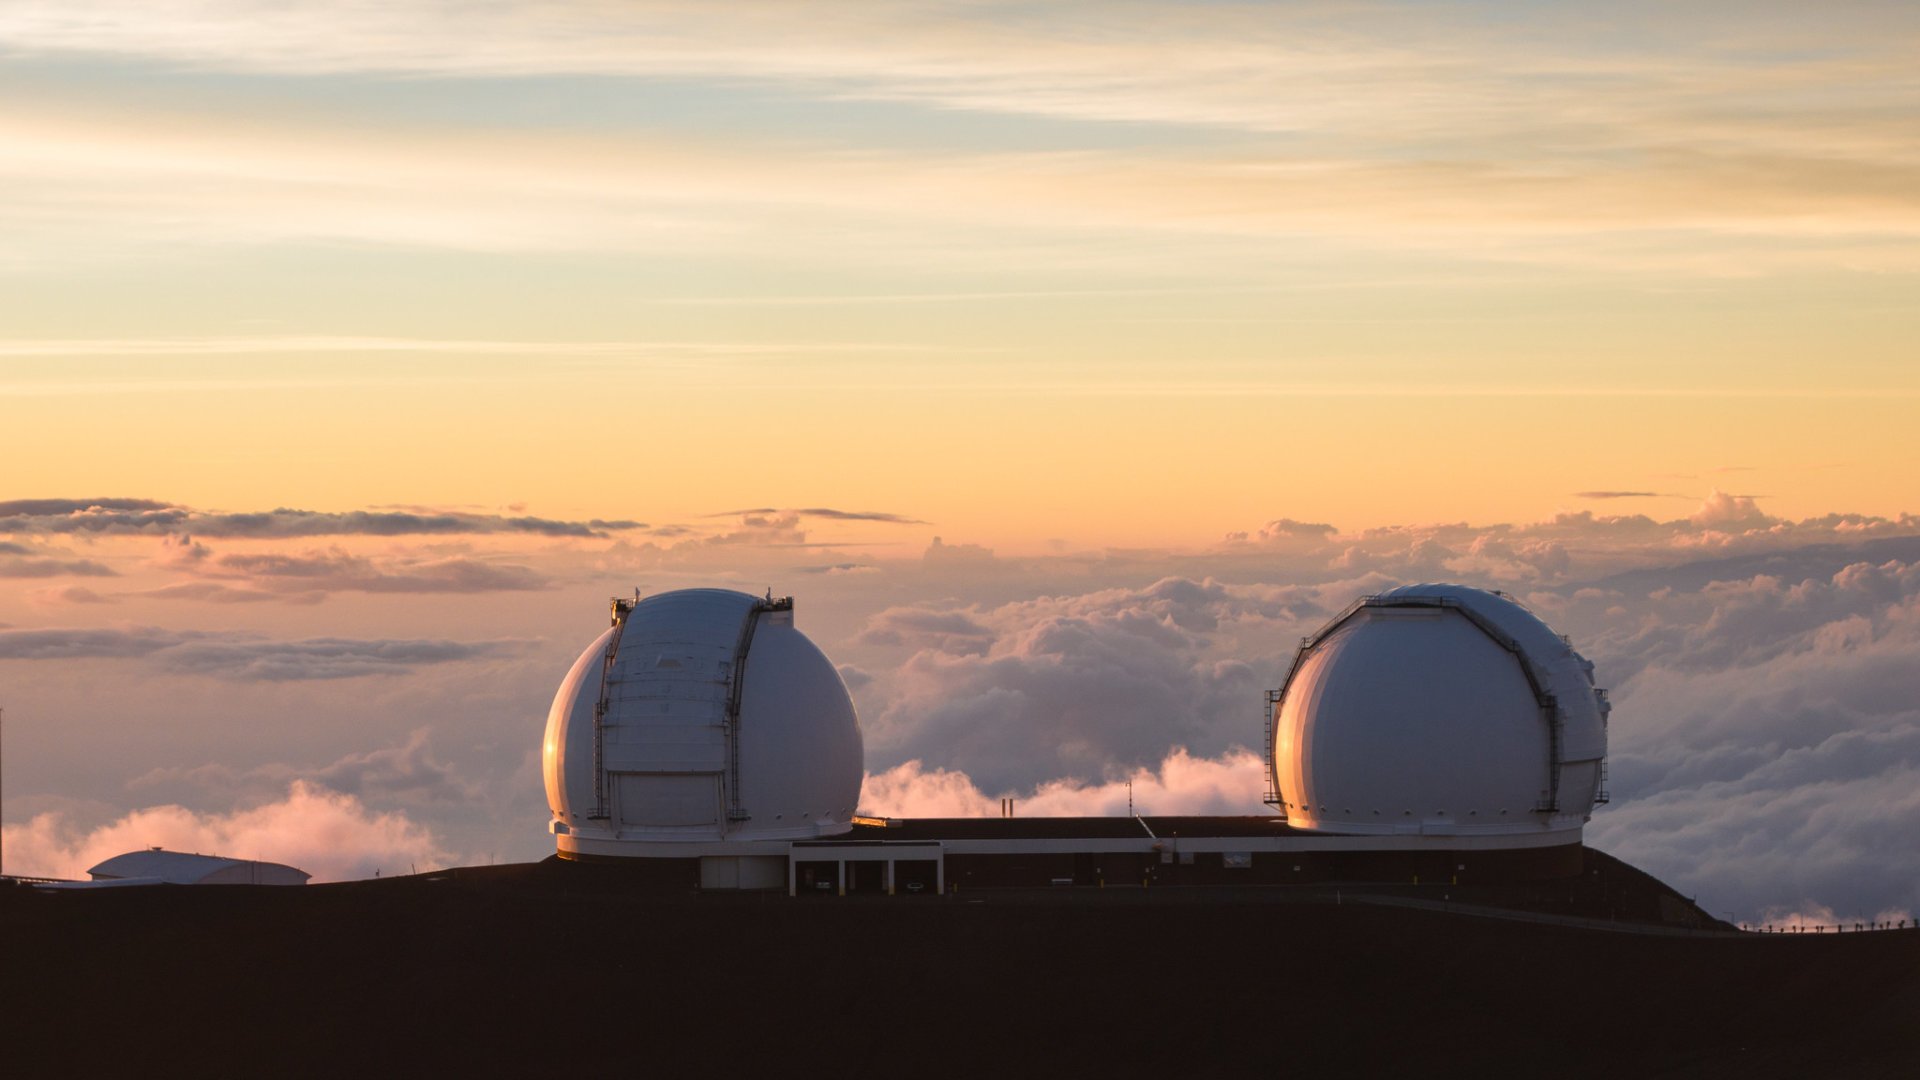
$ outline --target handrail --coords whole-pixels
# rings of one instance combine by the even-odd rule
[[[756,600],[746,616],[734,652],[724,724],[724,730],[728,746],[728,821],[748,821],[751,815],[742,805],[740,779],[740,741],[739,737],[742,697],[745,683],[744,675],[750,649],[761,614],[782,611],[792,611],[793,597],[774,599],[770,592],[765,599]]]

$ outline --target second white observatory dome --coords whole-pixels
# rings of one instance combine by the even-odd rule
[[[1533,614],[1503,595],[1455,584],[1405,586],[1358,602],[1304,642],[1282,689],[1272,695],[1272,799],[1296,827],[1340,834],[1520,834],[1576,836],[1603,794],[1608,702],[1593,683],[1593,666]]]
[[[851,698],[833,663],[794,625],[792,601],[717,589],[688,589],[613,604],[612,625],[582,653],[565,678],[550,710],[543,747],[543,769],[557,847],[563,855],[657,854],[661,844],[814,838],[849,831],[863,776],[863,744]]]

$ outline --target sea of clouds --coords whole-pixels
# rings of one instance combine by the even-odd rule
[[[1684,518],[1572,513],[1534,524],[1409,526],[1356,532],[1284,518],[1190,551],[1074,551],[1018,559],[938,538],[906,555],[877,556],[817,540],[822,522],[904,529],[922,524],[895,513],[760,509],[692,527],[458,515],[217,515],[217,537],[188,538],[198,512],[139,499],[121,505],[0,504],[0,570],[24,586],[0,627],[0,668],[12,697],[61,724],[30,743],[44,769],[9,768],[6,870],[67,877],[120,850],[153,844],[292,862],[326,879],[498,858],[538,858],[547,850],[535,745],[548,698],[610,592],[710,583],[795,593],[803,626],[837,662],[859,705],[868,753],[863,810],[901,816],[994,814],[1009,795],[1023,814],[1207,814],[1261,813],[1264,692],[1280,683],[1298,641],[1355,598],[1411,581],[1453,580],[1508,592],[1577,644],[1612,693],[1611,804],[1595,813],[1587,839],[1740,921],[1888,919],[1920,908],[1920,519],[1840,515],[1784,522],[1747,498],[1716,493]],[[302,614],[241,621],[232,611]]]

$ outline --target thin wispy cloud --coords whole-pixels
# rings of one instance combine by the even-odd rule
[[[328,512],[281,508],[268,511],[235,513],[201,510],[151,499],[29,499],[0,502],[0,529],[26,534],[63,534],[103,536],[192,534],[207,537],[242,537],[273,539],[325,536],[377,536],[525,534],[553,537],[595,537],[645,528],[644,523],[627,520],[566,521],[536,517],[458,512],[347,511]]]
[[[374,353],[607,359],[680,357],[693,358],[777,356],[807,354],[855,354],[961,350],[909,343],[837,342],[612,341],[427,339],[344,336],[267,336],[130,339],[0,339],[0,358],[117,357],[188,357],[278,355],[329,356]],[[238,385],[271,385],[263,381]]]
[[[102,577],[116,576],[117,572],[105,564],[94,560],[81,559],[75,560],[44,558],[0,558],[0,578],[43,578],[69,576]]]
[[[190,767],[164,767],[152,769],[129,782],[128,788],[149,797],[171,793],[247,793],[270,799],[297,782],[321,786],[344,795],[411,803],[441,803],[470,802],[483,794],[478,785],[434,753],[428,728],[417,728],[401,744],[350,753],[325,764],[306,768],[279,762],[240,770],[218,762]]]
[[[965,108],[1114,121],[1202,124],[1291,132],[1338,123],[1387,95],[1404,104],[1403,115],[1377,114],[1393,130],[1426,126],[1436,114],[1470,126],[1497,123],[1517,112],[1549,110],[1607,133],[1622,103],[1641,104],[1683,123],[1712,119],[1723,87],[1732,82],[1754,107],[1718,118],[1722,140],[1768,123],[1805,125],[1835,104],[1794,104],[1786,92],[1811,80],[1851,78],[1898,63],[1915,21],[1889,4],[1835,4],[1819,24],[1773,25],[1768,16],[1791,5],[1750,4],[1737,28],[1720,27],[1713,11],[1677,12],[1665,5],[1618,4],[1614,35],[1570,37],[1582,24],[1579,11],[1546,8],[1492,21],[1471,4],[1385,4],[1367,8],[1363,24],[1341,7],[1215,6],[1205,19],[1169,20],[1162,5],[1125,2],[1103,12],[1102,34],[1086,34],[1081,8],[1059,3],[1032,4],[1014,21],[991,5],[739,4],[722,11],[689,3],[508,3],[482,8],[425,0],[355,10],[350,19],[322,4],[293,11],[256,0],[94,4],[85,20],[44,0],[11,4],[0,38],[22,51],[118,54],[257,73],[392,73],[501,77],[569,75],[756,78],[809,86],[822,95],[887,98]],[[1807,59],[1789,74],[1752,61],[1768,47],[1799,46]],[[1405,92],[1425,84],[1456,88],[1438,99]],[[1532,97],[1516,100],[1498,92],[1516,84],[1530,88]],[[1858,142],[1872,137],[1870,128],[1835,133]],[[1710,26],[1724,32],[1704,44],[1699,31]]]
[[[458,641],[439,639],[356,639],[324,637],[279,641],[237,633],[181,630],[150,626],[111,629],[63,628],[0,630],[0,661],[151,660],[165,673],[200,676],[236,682],[286,682],[403,675],[425,666],[513,655],[527,644],[520,640]]]
[[[29,590],[27,596],[29,603],[43,607],[54,607],[70,605],[87,605],[110,604],[116,602],[114,597],[100,593],[84,586],[68,586]]]
[[[740,516],[790,514],[827,520],[857,522],[873,522],[895,524],[926,525],[931,523],[896,513],[875,511],[852,511],[830,508],[783,508],[763,507],[727,511],[706,515],[708,517],[733,517]]]
[[[0,27],[0,40],[31,56],[103,55],[267,75],[299,72],[348,81],[367,73],[526,79],[586,76],[773,84],[827,108],[877,100],[923,109],[928,126],[959,110],[1044,117],[1069,125],[1140,124],[1136,145],[1044,150],[974,138],[912,149],[889,142],[783,136],[714,124],[697,136],[639,125],[603,137],[445,117],[429,129],[386,115],[254,116],[241,106],[170,118],[162,106],[87,102],[0,111],[0,130],[16,148],[7,218],[27,234],[58,229],[74,248],[81,221],[98,223],[87,245],[353,242],[465,251],[759,250],[774,236],[832,239],[836,258],[885,262],[909,249],[953,258],[984,229],[1048,238],[1058,260],[1087,235],[1321,238],[1370,250],[1403,249],[1604,269],[1656,265],[1738,276],[1769,266],[1914,267],[1920,234],[1919,157],[1902,120],[1920,98],[1899,76],[1920,28],[1879,11],[1835,10],[1827,57],[1786,65],[1755,60],[1761,48],[1807,49],[1806,28],[1745,19],[1745,46],[1676,29],[1693,21],[1661,13],[1602,45],[1574,17],[1543,8],[1513,27],[1483,21],[1471,6],[1390,5],[1392,25],[1339,10],[1217,7],[1204,19],[1173,20],[1153,4],[1109,10],[1104,34],[1084,35],[1074,8],[1044,7],[1011,25],[988,9],[843,6],[832,20],[777,4],[718,13],[692,5],[505,5],[482,12],[440,4],[397,4],[373,17],[235,3],[108,6],[79,21],[51,5],[21,4]],[[1155,139],[1195,126],[1238,134],[1214,145]]]
[[[245,584],[238,587],[218,581],[179,584],[145,594],[156,598],[205,599],[219,602],[279,593],[304,600],[315,593],[355,592],[413,594],[461,594],[529,591],[549,588],[553,581],[547,576],[521,564],[485,561],[466,557],[434,558],[375,558],[352,554],[338,548],[297,553],[226,553],[200,560],[185,568],[200,576]],[[210,585],[215,588],[199,594],[181,591]]]

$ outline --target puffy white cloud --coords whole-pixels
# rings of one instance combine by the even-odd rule
[[[1476,525],[1456,523],[1391,526],[1350,533],[1282,520],[1267,527],[1275,532],[1256,544],[1247,533],[1234,533],[1212,553],[1200,572],[1217,574],[1235,565],[1259,567],[1266,580],[1321,581],[1370,573],[1400,581],[1447,579],[1498,587],[1591,583],[1613,575],[1644,571],[1660,574],[1719,558],[1791,557],[1822,544],[1857,545],[1878,540],[1900,545],[1920,536],[1920,518],[1908,513],[1892,518],[1836,513],[1795,522],[1773,517],[1760,510],[1757,497],[1713,491],[1687,517],[1662,521],[1643,514],[1601,515],[1588,510],[1563,512],[1543,522]]]
[[[7,873],[84,880],[88,868],[116,855],[149,847],[285,863],[309,872],[318,881],[360,879],[380,871],[391,873],[444,866],[458,861],[430,832],[401,813],[373,813],[354,797],[296,780],[279,801],[222,814],[199,813],[174,805],[143,808],[91,831],[70,830],[59,813],[38,814],[25,824],[6,827]]]
[[[1777,932],[1830,932],[1914,925],[1912,912],[1902,908],[1891,908],[1872,913],[1839,914],[1825,904],[1805,903],[1798,906],[1779,906],[1766,908],[1749,924]]]
[[[1270,545],[1293,543],[1308,544],[1323,542],[1337,534],[1338,530],[1330,524],[1303,522],[1288,518],[1280,518],[1269,521],[1252,534],[1243,531],[1229,533],[1225,538],[1228,543],[1256,543]]]
[[[1765,909],[1825,904],[1845,915],[1920,908],[1920,853],[1904,840],[1920,827],[1920,519],[1840,515],[1783,523],[1730,495],[1703,505],[1709,524],[1575,513],[1524,526],[1431,525],[1327,535],[1297,548],[1234,541],[1191,563],[1177,553],[1095,564],[1094,574],[1143,574],[1158,566],[1211,564],[1241,581],[1171,576],[1149,584],[968,604],[968,578],[940,578],[945,601],[880,609],[855,638],[872,681],[861,688],[875,805],[927,807],[917,813],[997,813],[996,795],[1017,794],[1031,813],[1042,789],[1092,791],[1131,771],[1159,766],[1180,745],[1206,761],[1260,738],[1261,691],[1279,683],[1299,637],[1351,600],[1413,579],[1439,578],[1513,590],[1594,661],[1613,694],[1612,803],[1594,818],[1589,839],[1721,909],[1752,920]],[[997,576],[973,579],[973,596],[1045,578],[1004,559]],[[1089,565],[1059,561],[1055,586]]]
[[[1264,813],[1265,766],[1259,756],[1239,747],[1216,758],[1197,758],[1179,746],[1154,768],[1140,767],[1113,779],[1089,783],[1060,778],[1023,789],[1007,789],[990,798],[962,771],[925,767],[918,758],[865,778],[861,800],[863,813],[897,817],[975,817],[999,814],[999,798],[1013,796],[1018,815],[1036,817],[1125,815],[1130,801],[1135,813],[1143,815],[1239,815]]]
[[[928,768],[918,759],[912,759],[879,773],[867,773],[863,780],[860,801],[862,814],[898,817],[984,817],[997,813],[994,800],[983,793],[964,772],[942,768]]]
[[[1796,580],[1765,574],[1611,598],[1617,632],[1603,633],[1592,654],[1603,677],[1625,676],[1616,686],[1611,756],[1615,805],[1595,818],[1591,840],[1703,899],[1755,910],[1823,904],[1849,917],[1893,908],[1920,908],[1920,854],[1909,838],[1920,833],[1920,564],[1845,563],[1846,553],[1827,551],[1831,572]]]
[[[1107,589],[1076,596],[1046,597],[963,611],[889,609],[874,617],[861,641],[917,649],[887,675],[879,714],[869,718],[869,754],[885,764],[916,758],[959,769],[995,788],[1033,785],[1049,780],[1092,781],[1117,768],[1136,768],[1160,761],[1176,746],[1217,754],[1258,730],[1261,687],[1251,664],[1215,646],[1218,636],[1283,638],[1326,610],[1313,590],[1165,578],[1141,589]]]
[[[1445,561],[1444,565],[1452,574],[1508,583],[1559,579],[1571,569],[1572,559],[1562,542],[1551,539],[1515,539],[1492,534],[1483,534],[1474,538],[1463,554]]]
[[[994,550],[980,545],[965,543],[948,543],[939,536],[934,536],[923,554],[923,560],[928,563],[949,566],[963,566],[967,564],[991,561],[994,557]]]
[[[1763,527],[1773,524],[1776,520],[1761,512],[1754,497],[1730,494],[1714,489],[1700,508],[1690,519],[1695,525],[1717,528],[1746,528]]]

